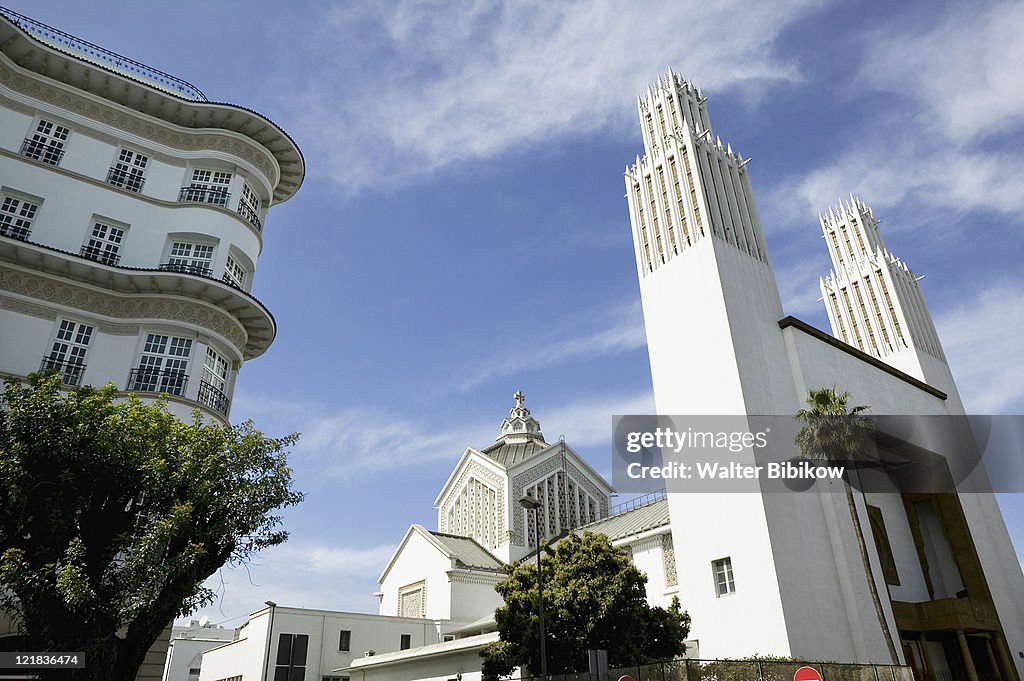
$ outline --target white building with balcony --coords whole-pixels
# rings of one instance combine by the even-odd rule
[[[263,116],[240,106],[210,102],[198,89],[184,81],[0,7],[0,377],[22,378],[37,370],[56,370],[66,386],[115,384],[124,394],[135,392],[150,400],[166,393],[170,411],[187,419],[196,408],[211,421],[227,423],[235,380],[243,363],[264,353],[275,337],[276,325],[271,312],[251,294],[268,208],[291,197],[303,181],[304,163],[299,149],[283,130]],[[171,626],[151,649],[140,671],[139,679],[161,679]],[[17,633],[0,613],[0,648],[8,650]]]
[[[305,164],[297,146],[282,129],[261,115],[240,106],[211,102],[194,86],[13,12],[0,9],[0,375],[20,377],[41,369],[55,369],[67,386],[114,383],[121,390],[146,396],[169,395],[169,409],[185,418],[197,407],[207,417],[227,423],[235,380],[243,363],[265,352],[277,333],[273,314],[250,293],[262,244],[262,231],[268,208],[291,197],[302,182]]]

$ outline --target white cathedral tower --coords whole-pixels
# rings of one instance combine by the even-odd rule
[[[637,104],[645,152],[624,173],[657,411],[665,415],[732,415],[740,429],[758,416],[794,416],[810,390],[836,385],[877,415],[963,416],[964,410],[916,278],[908,267],[886,249],[873,213],[861,200],[852,198],[820,216],[834,270],[820,282],[834,335],[784,315],[747,172],[747,161],[713,133],[703,93],[671,70],[643,93]],[[769,654],[853,662],[910,665],[925,678],[1019,680],[1024,667],[1024,578],[993,493],[978,486],[968,494],[877,492],[856,495],[854,516],[840,493],[670,493],[668,497],[680,599],[691,615],[701,658],[728,658]],[[933,442],[917,444],[954,466],[960,453]],[[774,461],[797,455],[794,444],[775,443]],[[875,538],[860,550],[853,518]]]
[[[819,281],[834,336],[851,345],[929,383],[948,387],[949,374],[941,344],[915,275],[907,264],[886,249],[874,212],[859,198],[852,196],[818,216],[832,261],[832,271]]]

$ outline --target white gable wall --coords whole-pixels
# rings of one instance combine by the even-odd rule
[[[413,531],[381,583],[382,595],[379,614],[384,615],[395,616],[399,615],[399,601],[401,590],[412,588],[422,582],[424,589],[424,616],[429,619],[451,619],[451,590],[447,572],[452,569],[452,560],[444,554],[431,542],[418,531]]]

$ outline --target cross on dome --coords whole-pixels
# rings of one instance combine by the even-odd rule
[[[529,440],[538,440],[543,443],[543,435],[540,429],[540,423],[531,414],[530,410],[524,406],[525,396],[521,390],[517,390],[513,397],[516,403],[510,410],[508,418],[504,419],[501,425],[501,433],[497,440],[508,443],[525,442]]]

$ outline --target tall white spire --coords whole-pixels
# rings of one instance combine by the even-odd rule
[[[821,292],[826,305],[834,336],[855,347],[913,374],[922,373],[900,360],[901,353],[921,351],[944,363],[945,359],[936,331],[919,286],[918,279],[905,263],[887,250],[871,207],[852,195],[818,216],[833,264],[832,272],[820,280]]]
[[[645,153],[624,173],[639,270],[642,277],[653,273],[701,239],[712,236],[722,239],[758,260],[766,261],[764,240],[745,168],[746,161],[712,132],[705,99],[697,87],[670,70],[655,83],[648,86],[637,102]]]

